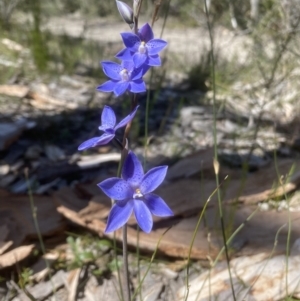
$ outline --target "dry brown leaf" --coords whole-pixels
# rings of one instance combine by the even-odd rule
[[[0,256],[0,269],[7,268],[5,267],[10,267],[21,261],[29,256],[32,252],[35,246],[33,243],[32,245],[24,246],[19,247],[12,250]]]

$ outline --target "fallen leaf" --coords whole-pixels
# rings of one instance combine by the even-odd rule
[[[32,252],[35,246],[33,243],[32,245],[24,246],[19,247],[12,250],[0,256],[0,269],[7,268],[5,267],[10,267],[21,261],[29,256]]]

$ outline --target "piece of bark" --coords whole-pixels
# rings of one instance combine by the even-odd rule
[[[200,151],[184,158],[179,161],[170,167],[167,174],[167,180],[171,180],[183,178],[187,178],[199,174],[201,177],[200,173],[202,172],[207,174],[207,172],[213,174],[213,160],[214,154],[212,148],[208,148],[208,149]]]
[[[14,246],[18,246],[27,238],[37,238],[37,235],[32,215],[33,214],[28,195],[14,195],[4,190],[0,190],[0,224],[5,225],[10,229],[6,239],[14,242]],[[62,216],[57,213],[52,197],[48,196],[34,195],[32,196],[37,216],[37,221],[39,225],[40,234],[43,236],[48,237],[62,232],[65,228],[65,223],[62,218]]]

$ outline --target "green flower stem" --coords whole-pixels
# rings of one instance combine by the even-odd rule
[[[218,157],[216,123],[216,95],[215,72],[214,49],[214,44],[213,40],[212,31],[209,19],[209,14],[206,0],[204,0],[204,5],[210,39],[211,51],[210,55],[212,64],[211,65],[212,84],[213,90],[213,106],[214,122],[213,129],[214,151],[214,164],[218,166]],[[226,237],[224,219],[221,196],[220,190],[218,188],[217,193],[218,203],[220,219],[221,229],[225,251],[226,258],[231,287],[233,300],[236,301],[236,299],[230,267],[228,250],[228,246],[226,242]],[[219,187],[219,173],[215,167],[216,182],[216,186]]]
[[[128,258],[127,237],[127,225],[126,223],[123,227],[122,233],[123,237],[123,257],[124,271],[124,275],[123,290],[124,288],[123,296],[125,301],[130,301],[131,299],[130,284],[129,277]],[[131,127],[132,123],[132,119],[126,126],[124,133],[123,140],[123,148],[121,158],[121,167],[128,153],[127,144],[127,138],[129,134]],[[133,94],[132,96],[131,107],[131,111],[133,111],[137,105],[137,94]],[[119,174],[122,169],[123,168],[120,168]]]
[[[127,225],[126,223],[123,227],[122,231],[123,233],[123,255],[124,273],[124,282],[123,284],[125,301],[130,301],[131,299],[130,287],[129,278],[128,259],[127,239]]]

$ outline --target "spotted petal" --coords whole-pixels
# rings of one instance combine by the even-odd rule
[[[134,62],[133,64],[132,60],[125,60],[127,61],[123,61],[122,64],[123,68],[125,69],[130,73],[134,70],[135,66],[134,68]]]
[[[146,45],[147,50],[149,55],[153,55],[158,54],[161,50],[167,46],[167,42],[163,40],[159,39],[151,39]]]
[[[114,134],[110,134],[104,133],[103,135],[99,137],[95,137],[88,140],[82,143],[78,148],[79,151],[81,151],[89,148],[98,146],[105,145],[111,141],[114,137],[115,136]]]
[[[124,163],[122,171],[122,178],[129,183],[132,187],[137,188],[139,185],[144,175],[144,173],[142,165],[136,155],[131,151],[130,151],[127,156]]]
[[[116,117],[114,112],[112,108],[108,106],[105,105],[101,115],[101,126],[98,128],[101,130],[111,129],[115,127],[116,121]]]
[[[146,43],[152,39],[153,39],[154,35],[153,36],[153,32],[149,24],[148,23],[144,24],[139,30],[138,33],[142,41],[146,42]]]
[[[149,233],[151,230],[153,225],[153,221],[150,210],[148,208],[143,201],[139,200],[134,200],[134,211],[137,222],[139,226],[144,232]]]
[[[130,51],[135,52],[137,51],[139,46],[141,42],[140,38],[135,34],[128,32],[124,32],[126,33],[121,33],[121,34],[124,44]]]
[[[172,216],[174,215],[172,211],[169,207],[164,201],[161,197],[155,194],[154,194],[151,193],[144,196],[145,203],[148,207],[152,214],[157,216],[164,217],[168,216]]]
[[[120,72],[123,70],[122,66],[114,62],[106,61],[102,61],[104,62],[101,62],[103,68],[103,72],[110,78],[116,81],[121,80]]]
[[[133,209],[133,203],[130,201],[124,204],[120,205],[118,203],[114,204],[112,208],[108,217],[107,225],[105,230],[105,234],[106,233],[112,232],[122,227],[128,220],[132,213]]]
[[[139,106],[136,106],[134,110],[127,116],[115,126],[115,130],[119,129],[119,128],[123,127],[129,123],[134,117],[136,113]]]
[[[141,182],[140,187],[141,193],[144,195],[150,193],[156,189],[163,181],[166,175],[167,169],[169,167],[165,166],[160,166],[151,169],[145,174]]]
[[[125,181],[124,180],[119,178],[114,177],[105,180],[100,183],[97,184],[100,189],[109,197],[112,199],[119,201],[131,199],[133,195],[133,191],[129,184]]]

